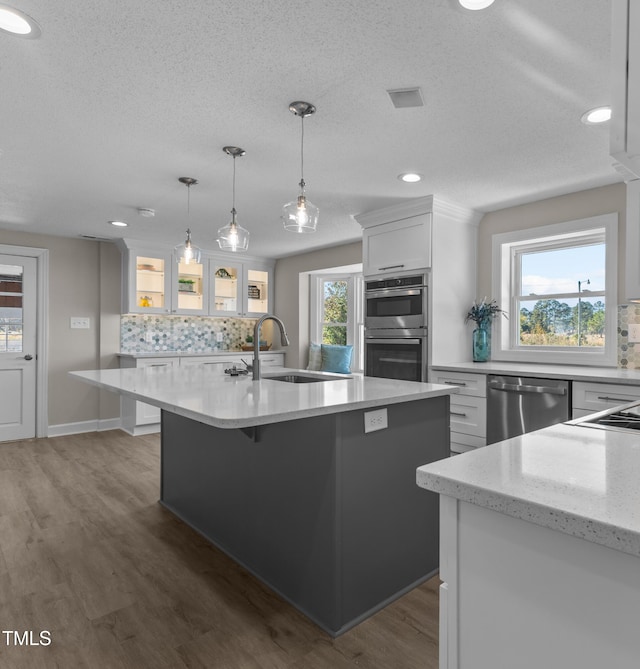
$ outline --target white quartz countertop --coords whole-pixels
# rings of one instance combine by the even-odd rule
[[[640,385],[640,369],[626,369],[614,367],[600,367],[573,365],[541,364],[510,362],[490,361],[485,363],[463,362],[454,362],[445,364],[433,365],[430,369],[436,372],[441,371],[467,372],[487,374],[498,374],[544,378],[551,378],[628,385]]]
[[[564,424],[560,424],[420,467],[417,471],[417,484],[421,487],[637,556],[640,556],[640,434],[618,432]]]
[[[353,374],[341,375],[273,367],[263,370],[263,379],[254,382],[250,375],[233,376],[221,375],[207,366],[192,366],[188,368],[164,366],[156,367],[81,371],[69,372],[70,376],[99,387],[125,395],[186,417],[221,428],[240,428],[405,402],[446,395],[457,392],[457,388],[449,386],[376,378]],[[267,377],[292,372],[306,375],[327,377],[327,381],[311,383],[289,383],[271,380]]]

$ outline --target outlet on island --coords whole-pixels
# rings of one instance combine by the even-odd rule
[[[388,428],[387,409],[383,408],[378,410],[370,411],[364,413],[364,432],[366,433]]]

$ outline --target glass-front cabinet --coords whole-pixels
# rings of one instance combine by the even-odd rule
[[[189,314],[207,316],[258,317],[267,313],[273,308],[272,290],[273,263],[245,257],[205,256],[200,263],[178,263],[171,250],[160,246],[143,245],[131,240],[117,240],[123,256],[123,313]]]
[[[210,314],[215,315],[228,315],[248,317],[260,316],[269,312],[269,307],[272,302],[271,297],[272,287],[271,283],[272,269],[271,265],[252,262],[230,262],[225,258],[211,258],[210,265],[211,286],[210,295]]]
[[[129,312],[152,313],[166,313],[170,311],[171,301],[171,279],[172,271],[171,254],[151,253],[132,251],[129,266]]]
[[[226,262],[224,259],[212,258],[210,262],[210,281],[211,285],[210,314],[231,315],[238,315],[242,310],[241,300],[242,294],[241,290],[242,282],[242,264]]]
[[[173,282],[174,299],[173,303],[175,308],[171,311],[182,314],[207,315],[209,306],[207,301],[208,283],[206,274],[207,260],[202,263],[174,263],[177,271],[177,281]]]

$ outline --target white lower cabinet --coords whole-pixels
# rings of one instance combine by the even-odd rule
[[[441,495],[440,500],[440,601],[439,669],[540,669],[546,667],[573,669],[625,669],[638,666],[640,639],[633,624],[640,618],[640,561],[638,557],[493,510]]]
[[[122,428],[131,435],[138,435],[159,431],[161,410],[157,407],[121,395],[121,418]],[[156,358],[120,358],[120,368],[144,368],[155,367],[159,368],[176,367],[181,363],[179,357],[160,357]]]
[[[433,383],[460,387],[459,393],[450,395],[450,449],[452,454],[460,453],[486,445],[486,375],[482,374],[454,372],[443,372],[437,371],[431,373]]]
[[[238,367],[243,367],[242,358],[251,364],[252,352],[231,352],[212,355],[198,355],[167,357],[152,357],[137,358],[121,357],[120,362],[120,368],[167,367],[195,367],[204,365],[211,369],[215,369],[215,374],[224,375],[225,370],[235,364]],[[121,395],[121,421],[122,429],[135,436],[160,432],[161,410],[157,407]],[[259,355],[262,368],[284,366],[284,351],[275,351]]]
[[[620,405],[640,399],[640,387],[628,385],[596,383],[574,381],[572,388],[572,418],[576,419],[593,413],[613,408]]]

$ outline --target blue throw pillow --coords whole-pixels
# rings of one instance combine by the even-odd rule
[[[321,344],[321,371],[347,374],[351,371],[350,369],[353,347],[352,345],[329,345]]]
[[[308,363],[307,370],[316,371],[320,371],[322,362],[321,355],[321,345],[311,342],[309,349],[309,358]]]

